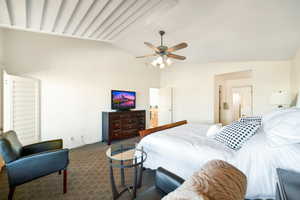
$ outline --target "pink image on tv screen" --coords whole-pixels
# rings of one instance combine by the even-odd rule
[[[135,105],[135,94],[134,92],[118,91],[113,91],[112,94],[112,100],[115,108],[116,107],[122,108],[130,107],[134,107]]]

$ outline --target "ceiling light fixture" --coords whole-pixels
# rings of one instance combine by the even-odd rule
[[[158,56],[158,57],[154,59],[151,63],[153,66],[157,66],[161,68],[164,68],[165,66],[169,66],[173,63],[171,59],[166,56]]]
[[[173,63],[171,59],[184,60],[187,58],[184,56],[179,55],[172,53],[174,52],[187,47],[188,46],[187,43],[183,42],[172,47],[168,47],[163,44],[163,35],[166,33],[163,31],[159,31],[159,33],[161,37],[161,42],[160,46],[157,46],[157,47],[152,44],[148,42],[144,42],[144,44],[154,50],[154,53],[152,54],[147,55],[143,56],[138,56],[137,58],[155,57],[155,58],[151,63],[152,65],[157,67],[164,68],[165,66],[169,66]]]

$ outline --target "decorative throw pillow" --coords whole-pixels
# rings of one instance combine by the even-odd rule
[[[226,162],[221,160],[212,160],[207,163],[197,172],[195,172],[193,176],[188,179],[179,187],[174,191],[165,196],[162,200],[243,200],[245,197],[247,186],[247,180],[245,175],[239,170],[237,168]]]
[[[222,128],[222,124],[215,124],[211,126],[210,126],[208,130],[207,131],[206,136],[210,138],[213,138]]]
[[[258,123],[246,123],[240,122],[236,121],[238,122],[234,122],[231,124],[226,126],[216,135],[214,139],[219,142],[223,143],[230,148],[234,150],[237,150],[241,148],[244,143],[256,133],[260,126],[260,124]]]
[[[262,117],[260,116],[254,116],[250,117],[244,117],[240,118],[239,122],[246,123],[258,123],[261,127],[262,123]]]

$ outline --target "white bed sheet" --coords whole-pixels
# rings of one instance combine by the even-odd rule
[[[300,145],[290,145],[279,148],[272,148],[267,145],[265,134],[262,129],[253,137],[238,151],[234,151],[215,141],[206,137],[206,132],[210,125],[192,124],[185,125],[154,133],[143,138],[138,145],[139,148],[143,147],[147,155],[147,159],[144,164],[145,168],[156,169],[162,167],[176,174],[185,179],[189,177],[209,160],[218,159],[224,160],[232,164],[246,174],[248,182],[247,193],[246,198],[267,198],[275,196],[276,168],[279,167],[289,169],[296,171],[300,171]]]

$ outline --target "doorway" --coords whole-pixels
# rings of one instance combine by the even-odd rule
[[[232,89],[233,113],[232,111],[233,116],[232,117],[234,121],[238,120],[242,117],[252,116],[253,112],[252,99],[253,98],[252,93],[252,86],[251,85],[247,86],[233,87]]]
[[[150,98],[150,125],[152,128],[155,127],[171,123],[173,122],[173,88],[167,87],[163,88],[150,88],[149,96]]]
[[[253,112],[253,95],[252,76],[252,72],[251,70],[245,71],[221,74],[215,76],[215,113],[214,111],[215,117],[215,123],[221,123],[224,125],[230,124],[232,122],[237,120],[242,117],[248,116],[252,116]]]
[[[150,117],[150,128],[153,128],[158,126],[158,112],[159,96],[159,89],[157,88],[150,88],[149,94],[150,100],[150,111],[149,109]]]

